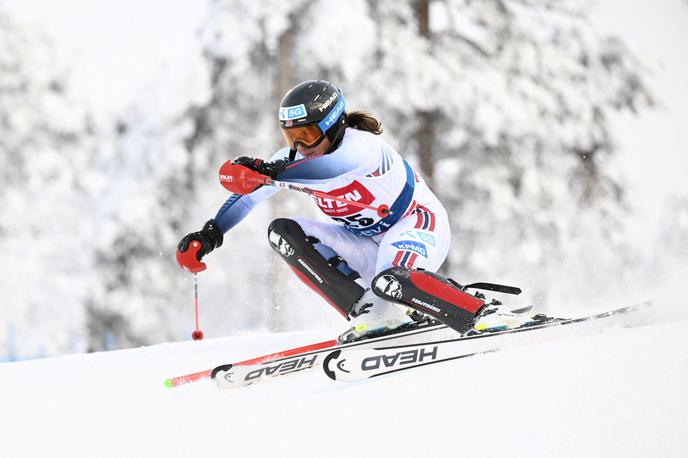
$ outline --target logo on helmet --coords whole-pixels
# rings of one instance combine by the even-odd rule
[[[340,97],[338,102],[322,120],[318,123],[318,127],[324,132],[328,132],[326,131],[335,124],[341,114],[344,112],[346,104],[344,98]]]
[[[331,95],[329,99],[324,102],[318,109],[321,113],[325,110],[336,100],[338,96],[338,95],[337,91]]]
[[[306,108],[304,104],[300,104],[300,105],[288,107],[280,107],[279,112],[279,121],[288,121],[303,118],[307,116]]]

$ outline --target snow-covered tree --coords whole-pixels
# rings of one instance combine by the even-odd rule
[[[636,253],[625,242],[624,229],[629,207],[624,197],[622,178],[606,165],[616,148],[607,120],[612,112],[625,109],[633,111],[653,103],[646,84],[647,72],[640,60],[617,38],[605,36],[590,25],[591,2],[454,2],[446,7],[447,28],[438,31],[440,47],[464,49],[465,61],[453,70],[466,97],[454,104],[454,111],[445,111],[447,122],[462,120],[442,148],[457,166],[453,194],[458,197],[453,218],[458,249],[452,253],[457,269],[471,275],[494,275],[501,278],[515,278],[531,286],[542,285],[543,294],[561,302],[569,298],[584,299],[586,289],[594,296],[611,285],[600,278],[614,278],[616,285],[622,284],[624,268]],[[548,285],[559,284],[559,292]]]
[[[88,333],[90,350],[125,347],[179,339],[189,335],[193,321],[193,300],[190,277],[183,274],[177,265],[174,256],[176,245],[184,231],[199,230],[186,219],[203,222],[201,212],[192,213],[196,207],[208,208],[202,197],[211,181],[209,158],[189,153],[188,144],[193,141],[195,125],[184,115],[190,107],[207,96],[205,83],[206,71],[202,64],[200,52],[191,52],[180,56],[181,61],[160,69],[159,79],[145,90],[113,127],[110,140],[98,160],[97,167],[107,173],[108,184],[99,195],[98,236],[94,244],[96,286],[88,297]]]
[[[0,151],[0,200],[2,204],[0,215],[0,249],[3,261],[0,266],[0,290],[3,294],[0,318],[0,355],[16,352],[15,357],[83,350],[86,346],[81,333],[85,319],[83,301],[92,285],[91,269],[92,215],[94,211],[93,190],[98,184],[97,175],[91,172],[92,134],[85,111],[71,96],[67,76],[59,72],[52,46],[46,39],[29,31],[0,10]]]

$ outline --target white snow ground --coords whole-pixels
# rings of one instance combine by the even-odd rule
[[[356,383],[332,382],[319,370],[227,392],[206,381],[166,390],[163,379],[205,369],[220,364],[332,337],[326,332],[237,337],[158,345],[129,350],[80,355],[0,365],[0,454],[4,457],[138,457],[244,456],[317,457],[387,456],[402,457],[527,457],[582,456],[686,457],[688,453],[688,319],[627,329],[610,329],[602,333],[574,337],[512,349]]]

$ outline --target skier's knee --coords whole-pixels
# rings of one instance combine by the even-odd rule
[[[302,227],[296,221],[286,218],[280,218],[275,220],[269,225],[268,234],[268,238],[273,249],[279,253],[282,257],[287,258],[296,253],[301,256],[312,254],[313,250],[325,260],[329,266],[337,268],[343,274],[353,280],[359,278],[359,274],[348,266],[347,262],[339,256],[337,252],[328,246],[321,243],[319,239],[311,235],[306,234]]]
[[[358,274],[348,267],[347,263],[337,255],[334,250],[320,243],[318,239],[305,233],[303,229],[296,221],[284,218],[273,220],[268,229],[268,238],[272,247],[297,273],[300,279],[322,296],[344,316],[347,317],[353,306],[364,293],[364,288],[357,283]]]
[[[268,228],[268,239],[273,249],[285,258],[294,255],[294,247],[307,241],[307,238],[301,226],[294,220],[286,218],[279,218],[272,221]]]

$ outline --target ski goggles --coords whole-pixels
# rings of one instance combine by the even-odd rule
[[[320,129],[318,125],[305,125],[307,126],[302,126],[286,128],[281,129],[282,134],[291,149],[295,150],[297,145],[299,144],[307,148],[311,148],[317,146],[325,137],[325,133]]]

